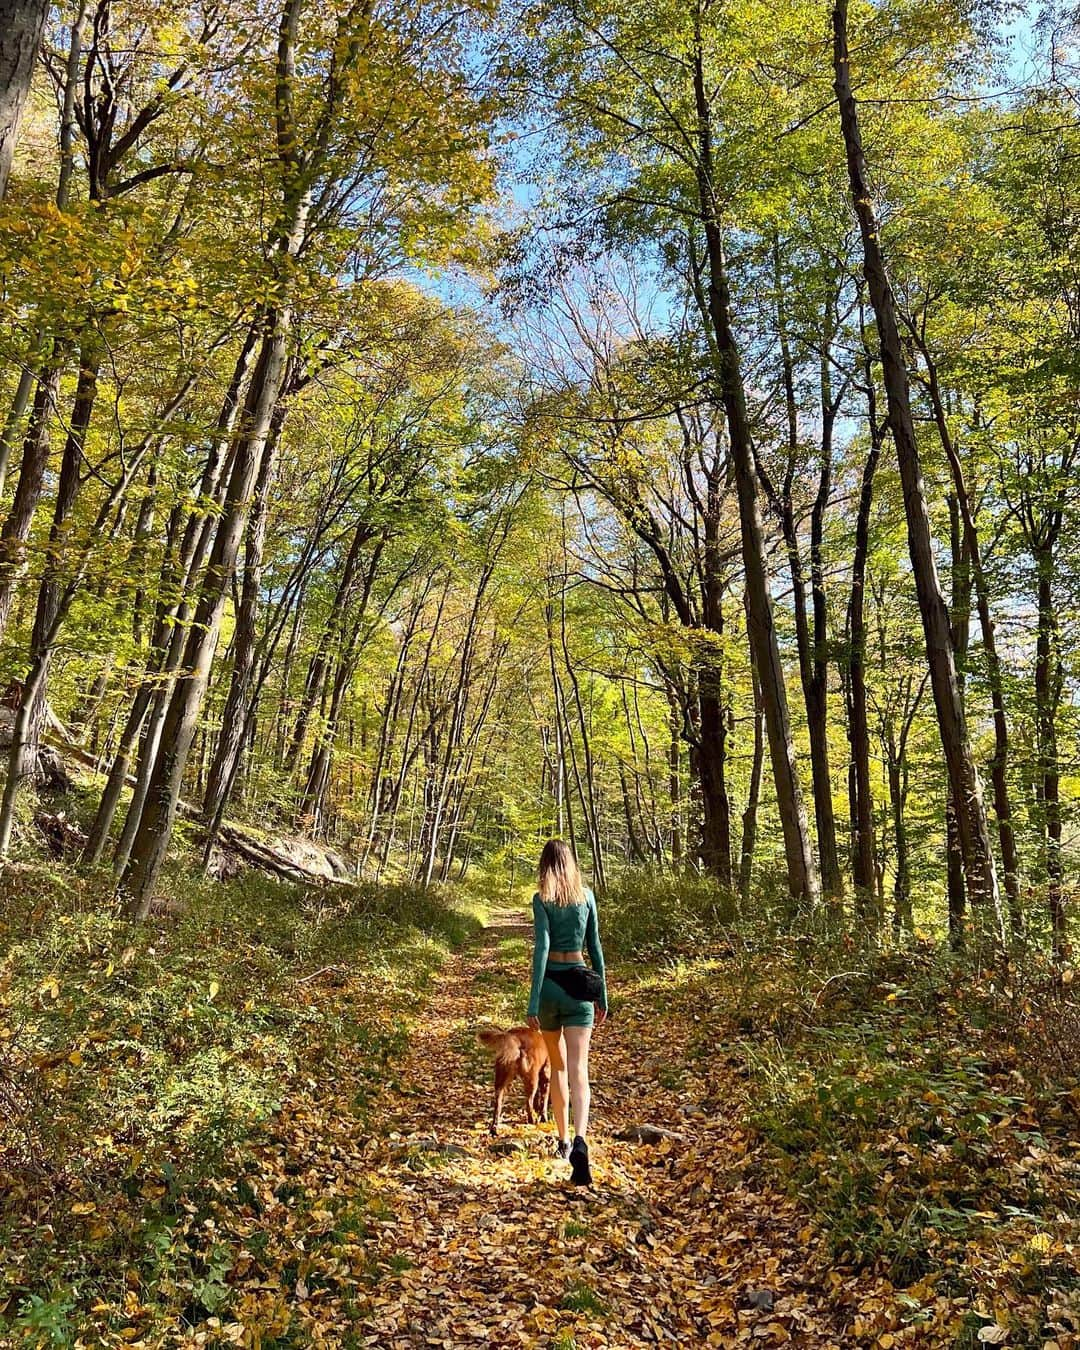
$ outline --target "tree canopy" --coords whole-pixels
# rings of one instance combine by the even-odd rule
[[[12,173],[0,211],[0,662],[9,730],[0,852],[18,851],[29,791],[63,770],[55,755],[90,754],[99,774],[84,859],[114,867],[119,895],[147,914],[180,816],[198,822],[207,867],[219,866],[225,822],[310,835],[332,847],[355,876],[437,879],[524,858],[546,833],[567,833],[602,882],[626,864],[711,874],[750,910],[765,901],[868,929],[947,923],[954,945],[1041,935],[1065,953],[1075,847],[1078,257],[1075,44],[1064,15],[958,3],[464,6],[284,2],[273,11],[227,0],[181,8],[90,0],[46,9],[36,66],[23,79]],[[34,42],[37,9],[17,14]]]

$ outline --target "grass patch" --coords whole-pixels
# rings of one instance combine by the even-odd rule
[[[589,1286],[582,1282],[577,1282],[566,1290],[559,1306],[564,1310],[599,1318],[605,1318],[609,1312],[608,1304]]]

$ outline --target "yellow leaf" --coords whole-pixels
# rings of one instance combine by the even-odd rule
[[[210,982],[208,992],[208,998],[211,1002],[216,996],[219,991],[220,986],[218,981],[214,980]]]
[[[83,1061],[83,1054],[77,1049],[71,1052],[68,1056],[68,1062],[72,1065],[76,1067],[80,1066]]]

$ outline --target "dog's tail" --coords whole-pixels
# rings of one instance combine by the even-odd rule
[[[511,1032],[495,1028],[485,1028],[478,1032],[479,1041],[495,1053],[496,1059],[511,1062],[519,1059],[521,1048],[516,1038]]]

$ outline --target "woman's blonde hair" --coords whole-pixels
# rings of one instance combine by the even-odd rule
[[[558,906],[564,906],[581,903],[585,900],[584,884],[572,850],[563,840],[552,839],[545,844],[539,861],[538,889],[541,899],[546,902]]]

